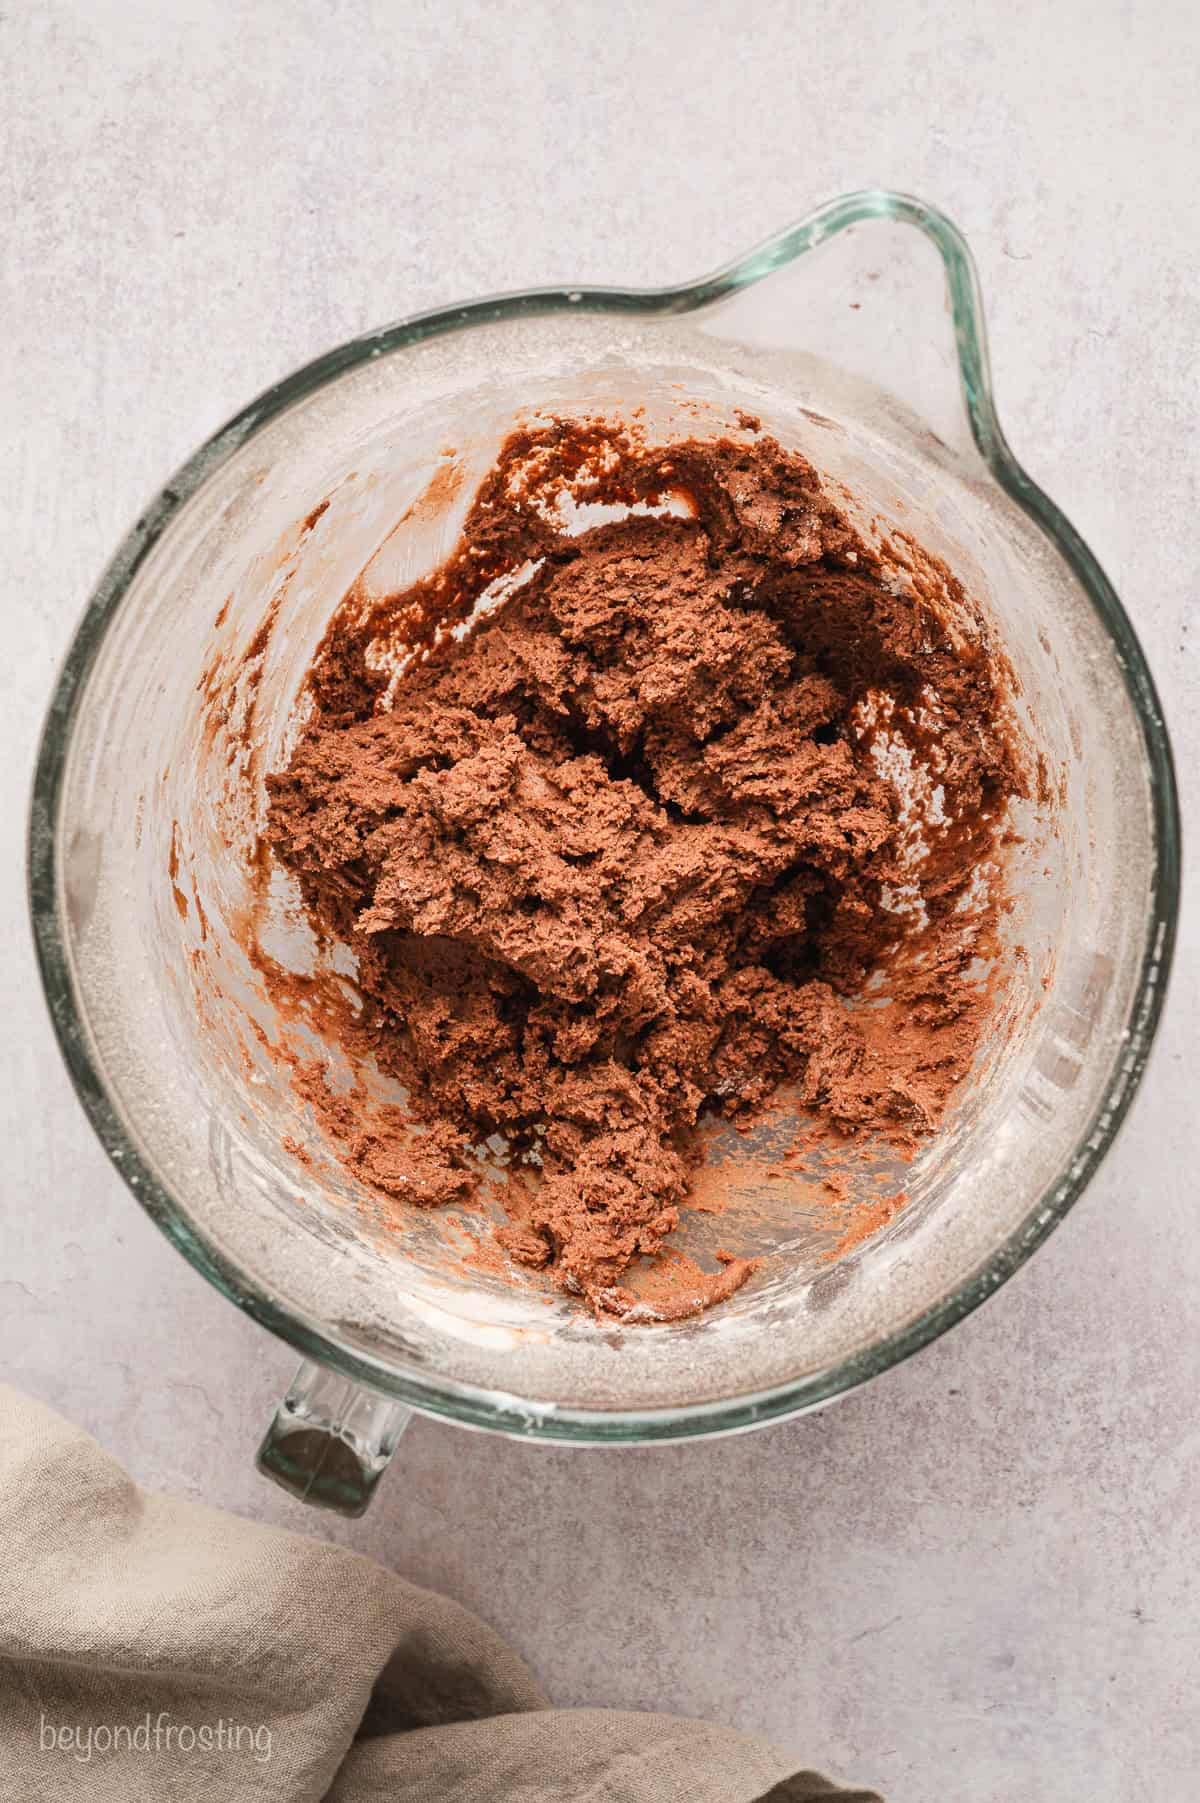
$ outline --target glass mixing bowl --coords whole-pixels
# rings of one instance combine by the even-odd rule
[[[712,276],[670,290],[538,290],[418,316],[337,349],[271,389],[191,457],[128,535],[90,602],[53,696],[37,769],[29,849],[34,926],[49,1008],[82,1103],[125,1182],[174,1244],[224,1295],[306,1356],[259,1454],[264,1470],[299,1493],[350,1513],[363,1507],[411,1408],[529,1438],[618,1443],[727,1432],[821,1404],[904,1358],[976,1307],[1025,1260],[1082,1192],[1130,1105],[1160,1012],[1177,914],[1178,822],[1169,744],[1152,681],[1125,612],[1084,542],[1010,454],[994,413],[977,279],[963,239],[933,208],[875,190],[838,200]],[[639,1327],[595,1320],[564,1297],[463,1266],[468,1221],[428,1216],[387,1234],[336,1160],[300,1157],[313,1123],[268,1048],[280,1026],[244,947],[264,775],[286,755],[306,666],[331,611],[352,581],[385,592],[430,569],[452,544],[471,487],[522,410],[625,413],[637,405],[653,437],[692,436],[747,410],[856,498],[864,531],[902,529],[946,560],[994,619],[1020,683],[1020,711],[1045,760],[1045,800],[1022,811],[1012,855],[1011,975],[995,1030],[950,1121],[904,1178],[911,1201],[886,1227],[834,1259],[811,1226],[803,1171],[778,1179],[795,1126],[784,1107],[749,1138],[718,1133],[711,1161],[744,1226],[735,1251],[773,1254],[725,1306],[687,1321]],[[283,884],[254,930],[282,958],[288,932],[304,937]],[[774,1165],[773,1202],[753,1243],[754,1190]]]

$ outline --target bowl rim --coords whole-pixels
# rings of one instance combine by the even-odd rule
[[[529,289],[414,314],[342,344],[273,384],[202,444],[163,487],[121,543],[97,585],[62,663],[41,734],[31,800],[28,843],[29,902],[39,970],[53,1026],[77,1095],[109,1158],[145,1211],[189,1262],[229,1300],[303,1355],[425,1413],[516,1436],[591,1444],[669,1440],[734,1432],[822,1405],[906,1359],[976,1309],[1025,1262],[1076,1202],[1110,1147],[1141,1081],[1162,1010],[1176,935],[1181,853],[1179,809],[1171,746],[1156,688],[1129,617],[1092,552],[1062,512],[1026,472],[1007,444],[995,409],[980,288],[971,253],[959,229],[937,208],[897,191],[869,188],[837,198],[706,276],[677,286],[636,289],[599,287]],[[898,1329],[830,1366],[760,1391],[669,1408],[589,1411],[378,1364],[270,1294],[205,1235],[144,1159],[122,1121],[93,1053],[70,964],[60,895],[57,827],[65,768],[76,715],[99,649],[138,569],[180,509],[211,475],[273,419],[350,370],[436,336],[531,316],[575,312],[657,318],[692,314],[744,289],[859,223],[882,220],[914,227],[932,242],[944,263],[962,398],[974,443],[994,479],[1049,540],[1080,584],[1112,643],[1145,745],[1154,830],[1152,887],[1137,982],[1123,1041],[1099,1104],[1070,1161],[1005,1241],[949,1294]]]

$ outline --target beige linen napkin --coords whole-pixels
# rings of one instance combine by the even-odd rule
[[[439,1803],[694,1803],[797,1803],[833,1797],[844,1803],[880,1803],[870,1792],[839,1790],[770,1747],[725,1728],[649,1714],[554,1709],[523,1662],[466,1609],[408,1584],[353,1552],[144,1491],[91,1440],[41,1405],[0,1386],[0,1800],[15,1803],[81,1797],[101,1803],[169,1803],[170,1799]]]

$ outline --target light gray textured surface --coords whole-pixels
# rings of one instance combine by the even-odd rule
[[[1133,1117],[1090,1194],[1026,1271],[951,1337],[826,1414],[729,1442],[621,1453],[545,1451],[416,1423],[369,1518],[351,1526],[308,1515],[254,1476],[252,1450],[295,1359],[227,1306],[157,1237],[106,1163],[73,1097],[43,1012],[23,911],[23,812],[36,731],[58,660],[100,565],[148,495],[205,434],[264,384],[336,341],[409,310],[529,282],[674,280],[727,256],[832,194],[878,180],[943,204],[973,241],[989,304],[1000,407],[1015,448],[1096,548],[1136,620],[1164,694],[1193,823],[1200,729],[1200,582],[1196,570],[1198,376],[1196,10],[1184,2],[1036,5],[548,4],[63,4],[0,14],[3,603],[20,652],[6,659],[0,727],[0,1141],[3,1145],[0,1371],[95,1431],[144,1481],[344,1540],[477,1608],[532,1660],[558,1700],[707,1714],[775,1737],[818,1766],[880,1786],[890,1801],[1192,1803],[1197,1781],[1200,1284],[1195,1083],[1200,915],[1187,908],[1168,1017]]]

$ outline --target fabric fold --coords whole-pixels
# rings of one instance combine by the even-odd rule
[[[832,1796],[844,1803],[878,1803],[871,1792],[838,1790],[772,1747],[729,1729],[652,1714],[555,1709],[525,1663],[469,1610],[406,1582],[347,1549],[227,1515],[188,1500],[144,1492],[90,1438],[42,1405],[0,1385],[0,1800],[23,1803],[78,1796],[104,1803],[170,1803],[219,1797],[226,1803],[374,1803],[385,1799],[461,1803],[757,1803],[802,1803]]]

